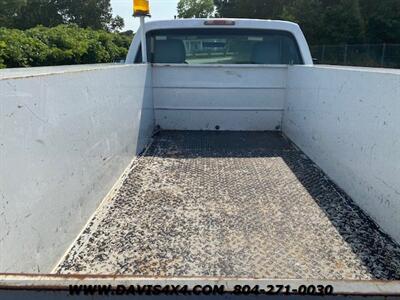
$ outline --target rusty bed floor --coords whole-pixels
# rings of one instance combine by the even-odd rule
[[[277,133],[267,132],[165,132],[158,133],[148,151],[136,161],[117,194],[98,209],[94,217],[57,268],[58,273],[122,274],[152,276],[215,276],[296,279],[400,279],[400,247],[387,236],[303,154]]]

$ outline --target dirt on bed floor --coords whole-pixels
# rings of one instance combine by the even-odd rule
[[[102,204],[88,226],[77,240],[56,271],[62,274],[122,274],[152,276],[214,276],[291,279],[400,279],[400,247],[386,235],[341,191],[327,178],[313,162],[278,133],[266,132],[165,132],[158,133],[147,152],[136,160],[121,187],[112,199]]]

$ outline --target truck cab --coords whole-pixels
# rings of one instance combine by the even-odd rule
[[[150,63],[167,64],[260,64],[287,65],[312,65],[313,63],[308,45],[302,32],[297,24],[285,21],[237,19],[182,19],[178,20],[147,22],[144,28],[140,28],[134,39],[129,51],[126,63],[142,63],[141,46],[141,39],[143,29],[147,40],[147,50]]]

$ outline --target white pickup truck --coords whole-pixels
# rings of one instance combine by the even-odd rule
[[[147,284],[224,284],[231,290],[236,284],[261,285],[269,283],[296,286],[331,285],[337,295],[400,295],[400,159],[400,72],[396,70],[314,66],[306,40],[298,25],[289,22],[233,19],[192,19],[149,22],[135,36],[125,64],[8,70],[0,71],[0,273],[0,290],[35,288],[56,290],[76,283]],[[142,36],[146,36],[146,52],[142,53]],[[314,293],[293,288],[289,293]]]

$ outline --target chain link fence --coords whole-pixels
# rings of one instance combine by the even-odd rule
[[[353,44],[351,45],[321,45],[311,46],[311,50],[313,57],[316,61],[317,64],[341,65],[354,66],[374,67],[395,68],[400,68],[400,44]]]

